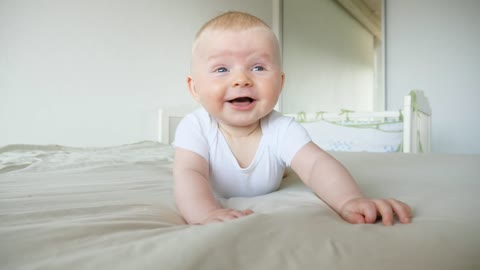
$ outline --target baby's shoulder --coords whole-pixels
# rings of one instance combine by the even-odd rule
[[[216,126],[215,122],[205,109],[200,108],[189,113],[182,118],[178,124],[176,128],[177,133],[201,134],[204,136],[211,133],[211,132]]]

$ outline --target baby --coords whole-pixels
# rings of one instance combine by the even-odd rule
[[[277,190],[287,167],[291,167],[301,180],[346,221],[352,223],[374,223],[380,215],[384,225],[393,225],[395,213],[401,223],[410,223],[412,210],[405,203],[392,199],[366,199],[349,173],[339,162],[312,142],[306,130],[292,118],[284,116],[274,110],[285,80],[281,65],[279,46],[273,31],[257,17],[241,12],[227,12],[207,22],[198,32],[192,48],[191,74],[187,79],[188,91],[203,107],[186,116],[177,127],[174,143],[176,149],[174,167],[174,193],[178,209],[189,224],[204,224],[234,219],[253,214],[251,209],[223,209],[216,200],[217,195],[225,198],[258,196]]]

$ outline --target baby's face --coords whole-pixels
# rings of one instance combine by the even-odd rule
[[[284,76],[281,70],[278,44],[275,37],[269,28],[257,27],[240,31],[222,30],[208,30],[201,35],[196,42],[193,51],[191,76],[188,77],[188,86],[193,97],[221,124],[237,127],[246,127],[256,124],[260,119],[268,114],[273,110],[283,86]]]

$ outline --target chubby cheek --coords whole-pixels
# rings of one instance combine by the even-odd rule
[[[264,92],[264,96],[263,97],[264,101],[269,105],[266,106],[273,108],[276,104],[280,95],[281,91],[281,87],[282,87],[280,83],[274,83],[265,87],[264,89],[269,89],[269,91]]]
[[[223,106],[224,100],[224,91],[222,91],[218,86],[217,88],[214,84],[210,84],[208,85],[202,85],[198,92],[198,101],[205,107],[216,108]]]
[[[205,95],[200,98],[200,100],[201,104],[205,107],[208,107],[212,109],[219,108],[221,108],[224,104],[223,97],[221,100],[218,96],[212,95]]]

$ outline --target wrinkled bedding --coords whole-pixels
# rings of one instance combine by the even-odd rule
[[[225,206],[242,209],[250,208],[256,211],[254,215],[232,221],[201,226],[186,225],[176,209],[172,194],[172,171],[173,149],[167,145],[147,141],[135,144],[101,148],[76,148],[60,146],[12,145],[0,148],[0,255],[1,269],[480,269],[480,201],[477,196],[480,189],[480,156],[468,155],[419,155],[396,153],[333,153],[350,171],[368,197],[394,197],[409,203],[414,211],[413,224],[384,227],[381,223],[370,225],[351,225],[342,220],[320,200],[292,172],[283,182],[279,190],[267,195],[251,198],[233,198],[222,202]]]

